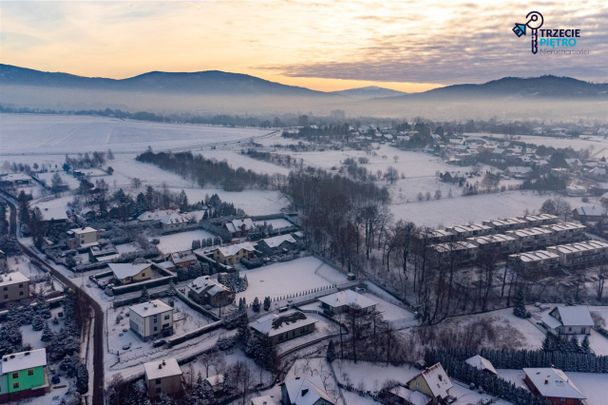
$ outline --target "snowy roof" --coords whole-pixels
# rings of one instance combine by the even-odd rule
[[[171,256],[171,261],[176,264],[184,262],[195,261],[196,257],[191,250],[185,250],[187,251],[175,252],[171,253],[170,258]]]
[[[46,350],[44,349],[39,349],[4,355],[0,367],[2,375],[3,374],[21,370],[29,369],[41,366],[46,366],[47,364]]]
[[[5,181],[15,182],[18,181],[29,181],[32,179],[31,176],[27,175],[23,173],[9,173],[4,175],[0,176],[0,180]]]
[[[329,295],[319,298],[319,302],[320,301],[334,308],[343,306],[356,307],[363,309],[375,306],[377,302],[366,297],[352,290],[348,289]]]
[[[251,218],[246,218],[242,219],[235,219],[226,223],[225,226],[230,233],[234,233],[239,232],[242,230],[246,230],[247,231],[252,229],[255,227],[254,223]]]
[[[182,375],[181,369],[175,358],[167,358],[165,359],[157,360],[145,363],[144,364],[144,368],[147,379],[149,380]]]
[[[551,315],[557,318],[556,315],[559,315],[559,318],[564,326],[594,326],[594,323],[591,317],[589,310],[586,306],[558,306],[551,311]]]
[[[432,399],[423,393],[416,391],[411,390],[403,386],[399,385],[389,390],[390,392],[400,398],[404,399],[407,403],[415,405],[424,405],[428,404]]]
[[[255,251],[254,243],[250,242],[243,242],[241,243],[218,247],[217,250],[225,257],[229,257],[235,255],[243,249],[251,252]]]
[[[418,376],[414,377],[411,381],[420,376],[425,380],[434,397],[438,397],[445,398],[449,395],[449,389],[451,389],[453,385],[447,374],[440,363],[437,363],[432,366],[428,368],[421,372]]]
[[[559,260],[559,255],[550,251],[544,250],[535,251],[517,254],[511,255],[511,257],[517,257],[520,261],[528,263],[533,262],[539,262],[547,260]]]
[[[156,315],[173,310],[173,308],[162,301],[158,299],[134,305],[129,307],[130,310],[138,315],[143,318],[150,316]]]
[[[148,221],[158,221],[166,225],[186,223],[191,221],[195,217],[187,213],[180,213],[176,210],[156,210],[152,211],[147,211],[138,216],[138,220],[143,222]]]
[[[120,279],[124,279],[128,277],[132,277],[151,266],[149,263],[134,264],[130,263],[109,263],[108,265],[114,274],[116,278]]]
[[[188,288],[189,288],[195,292],[198,293],[205,291],[208,294],[212,296],[218,293],[223,292],[229,292],[230,290],[224,285],[209,276],[202,276],[195,279],[188,284]]]
[[[546,228],[536,227],[527,228],[515,230],[511,230],[505,231],[509,234],[513,234],[521,238],[529,237],[533,237],[543,235],[547,235],[551,234],[551,230]]]
[[[606,214],[606,212],[604,208],[600,206],[596,206],[594,205],[592,206],[582,206],[575,209],[578,215],[585,216],[601,216]]]
[[[278,314],[269,314],[259,318],[250,324],[252,328],[261,333],[270,337],[274,336],[312,324],[316,323],[316,320],[307,318],[306,315],[301,312],[292,310],[292,311],[283,312]]]
[[[602,241],[592,240],[587,240],[589,241],[553,246],[548,248],[548,250],[554,250],[559,252],[565,255],[586,252],[594,252],[603,250],[608,249],[608,243]]]
[[[486,370],[492,372],[493,374],[497,374],[497,371],[489,360],[479,355],[475,355],[465,360],[465,363],[469,364],[471,366],[480,370]]]
[[[286,242],[290,243],[295,244],[296,242],[292,235],[288,234],[284,235],[280,235],[268,238],[263,239],[263,240],[270,248],[274,248],[279,247],[282,243]]]
[[[6,286],[19,283],[28,282],[29,280],[27,277],[20,272],[16,271],[18,272],[13,272],[2,274],[0,274],[0,286]]]
[[[525,374],[530,381],[536,388],[542,397],[570,398],[581,399],[585,399],[585,397],[579,389],[574,384],[562,370],[554,368],[524,368],[523,370]]]
[[[581,224],[577,222],[563,222],[557,224],[545,225],[546,228],[556,232],[560,232],[574,230],[579,230],[586,229],[586,226]]]
[[[96,229],[89,226],[85,227],[82,227],[70,229],[70,232],[72,232],[75,234],[85,234],[93,232],[97,232],[97,230]]]
[[[335,403],[324,390],[316,385],[307,378],[299,377],[291,377],[285,379],[284,384],[289,396],[290,403],[301,405],[315,405],[321,398],[331,404]]]

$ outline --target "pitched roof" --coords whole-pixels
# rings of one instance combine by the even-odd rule
[[[234,233],[239,232],[243,229],[247,231],[253,229],[255,225],[251,218],[246,218],[242,219],[235,219],[226,223],[225,226],[230,233]]]
[[[408,403],[415,405],[426,405],[432,400],[428,396],[423,393],[416,391],[411,390],[401,385],[397,385],[388,391],[398,397],[404,399]]]
[[[293,237],[293,236],[289,234],[285,234],[263,239],[263,243],[264,241],[270,248],[274,248],[279,247],[282,243],[286,242],[294,244],[296,243],[296,241]]]
[[[47,364],[46,350],[44,349],[39,349],[4,355],[0,367],[2,375],[3,374],[21,370],[29,369],[41,366],[46,366]]]
[[[573,398],[578,399],[585,399],[585,397],[582,393],[562,370],[554,368],[524,368],[523,370],[525,374],[541,395],[545,397]]]
[[[578,305],[580,306],[559,306],[555,308],[551,311],[552,315],[556,310],[559,315],[562,325],[567,326],[593,326],[594,324],[593,320],[591,317],[589,310],[586,306]]]
[[[284,384],[289,396],[290,402],[299,405],[313,405],[322,399],[333,405],[335,401],[329,397],[328,393],[307,378],[297,376],[299,377],[290,377],[285,379]]]
[[[480,370],[484,370],[492,372],[493,374],[497,374],[497,371],[489,360],[485,358],[480,355],[475,355],[465,360],[465,363],[469,364],[471,366]]]
[[[230,290],[224,285],[209,276],[200,276],[189,283],[188,286],[191,290],[198,294],[204,292],[211,296],[223,292],[230,292]]]
[[[138,315],[143,318],[149,316],[156,315],[173,310],[173,308],[162,301],[158,299],[151,301],[137,304],[130,306],[129,309]]]
[[[377,302],[367,297],[352,290],[348,289],[329,295],[319,298],[319,302],[320,301],[332,307],[339,307],[343,306],[356,307],[363,309],[375,306]]]
[[[251,252],[255,251],[254,243],[250,242],[244,242],[225,246],[218,247],[217,250],[225,257],[229,257],[237,254],[241,250],[243,249]]]
[[[269,314],[261,317],[250,324],[252,328],[261,333],[270,337],[278,335],[308,325],[316,323],[318,321],[306,317],[306,315],[298,311],[293,310],[289,311],[276,314]]]
[[[109,263],[108,265],[114,274],[118,279],[124,279],[128,277],[132,277],[138,274],[142,271],[151,266],[149,263],[142,263],[138,264],[128,263]]]
[[[450,395],[448,391],[454,386],[440,363],[437,363],[432,366],[424,370],[415,377],[411,379],[408,383],[414,380],[419,376],[423,378],[427,384],[432,393],[434,398],[440,397],[445,398]]]
[[[182,375],[181,369],[175,358],[165,358],[167,359],[162,359],[144,363],[144,368],[146,376],[149,380],[167,377]]]

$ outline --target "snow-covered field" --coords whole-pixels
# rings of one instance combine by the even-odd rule
[[[556,197],[552,194],[538,194],[531,191],[510,191],[506,192],[454,198],[392,205],[391,210],[396,219],[411,220],[418,225],[435,226],[447,226],[479,221],[488,219],[523,215],[526,211],[531,212],[538,211],[546,199]],[[580,198],[563,198],[574,206],[582,204]]]
[[[194,230],[156,237],[154,237],[160,241],[157,246],[161,253],[166,254],[188,250],[192,249],[192,241],[205,239],[214,238],[214,235],[204,230]]]
[[[261,300],[267,296],[280,297],[316,288],[339,284],[346,281],[346,276],[313,256],[308,256],[287,262],[277,263],[251,270],[243,271],[241,275],[246,276],[249,284],[248,288],[237,295],[237,300],[244,296],[249,304],[257,297]]]
[[[202,152],[201,155],[208,159],[215,159],[219,161],[225,161],[232,167],[236,168],[241,167],[247,170],[251,170],[258,173],[271,175],[276,174],[289,175],[289,169],[272,163],[251,158],[246,155],[242,154],[237,150],[212,150]]]
[[[114,152],[143,152],[149,145],[158,150],[165,149],[180,149],[189,150],[198,146],[222,145],[228,143],[235,143],[264,135],[271,131],[252,128],[229,128],[189,124],[179,124],[159,123],[90,116],[76,116],[21,114],[0,114],[1,137],[0,154],[12,154],[42,152],[46,154],[53,153],[72,153],[96,150],[105,151],[110,149]]]

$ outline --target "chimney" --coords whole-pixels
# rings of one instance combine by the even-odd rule
[[[158,367],[158,369],[162,369],[162,364],[159,364]]]
[[[548,379],[545,379],[545,380],[544,384],[547,385],[548,383]]]

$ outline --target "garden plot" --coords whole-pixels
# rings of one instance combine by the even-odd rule
[[[288,206],[288,201],[279,191],[265,190],[247,189],[240,192],[226,191],[215,188],[183,188],[187,196],[190,203],[203,200],[207,197],[217,193],[222,201],[233,203],[235,207],[241,209],[248,215],[254,216],[275,214],[280,212]],[[181,192],[180,188],[172,188],[171,191],[176,192]]]
[[[39,208],[45,220],[56,219],[67,219],[68,203],[73,202],[73,196],[65,196],[58,198],[41,200],[37,202],[31,204],[32,208],[37,207]]]
[[[314,256],[309,256],[282,263],[277,263],[251,270],[243,271],[242,275],[246,276],[249,284],[247,290],[237,294],[237,299],[244,297],[249,304],[257,297],[261,300],[265,297],[277,298],[295,294],[317,288],[326,287],[345,282],[347,277],[334,268],[326,264]]]
[[[108,351],[118,355],[121,360],[133,360],[144,356],[148,353],[154,353],[163,351],[163,348],[153,348],[152,341],[145,342],[134,332],[129,329],[129,306],[123,306],[118,308],[109,308],[107,312],[108,344]],[[193,310],[179,300],[174,298],[173,302],[174,314],[174,334],[171,336],[179,336],[211,323],[213,321]],[[167,298],[162,301],[168,302]]]
[[[194,230],[156,237],[154,238],[160,241],[157,247],[161,252],[166,255],[171,253],[183,251],[192,249],[192,241],[206,239],[216,237],[212,234],[203,230]]]
[[[271,131],[254,128],[229,128],[190,124],[178,124],[149,122],[90,116],[19,114],[0,114],[0,124],[3,128],[0,145],[0,154],[17,153],[30,153],[34,150],[43,150],[47,153],[73,153],[97,150],[104,151],[110,149],[114,152],[135,152],[144,151],[151,144],[157,150],[179,148],[190,150],[196,146],[228,144],[265,135]]]
[[[133,243],[126,243],[124,244],[120,244],[115,246],[116,250],[121,254],[136,252],[136,251],[140,250],[140,248],[137,244]]]

